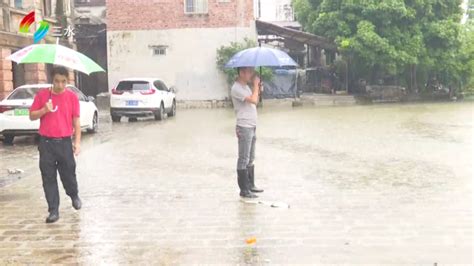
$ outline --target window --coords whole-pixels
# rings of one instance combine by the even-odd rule
[[[120,81],[116,88],[117,91],[137,91],[148,90],[150,89],[150,85],[149,82],[145,81]]]
[[[50,17],[51,15],[51,0],[43,0],[43,15],[47,17]]]
[[[13,87],[16,88],[26,84],[25,76],[25,64],[18,64],[12,61],[12,65],[13,83]],[[13,51],[11,52],[15,52],[17,51]],[[49,76],[51,75],[46,75]]]
[[[164,91],[164,89],[161,83],[159,82],[161,81],[155,81],[154,84],[155,88],[161,91]]]
[[[14,91],[9,97],[8,99],[11,100],[23,100],[34,99],[34,97],[36,94],[41,88],[30,87],[28,88],[19,88]]]
[[[167,51],[167,46],[161,45],[157,46],[150,46],[151,50],[152,48],[153,54],[154,55],[166,55]]]
[[[188,14],[204,14],[208,13],[208,0],[185,0],[185,13]]]
[[[159,81],[164,91],[169,91],[169,88],[163,83],[165,82]]]
[[[23,0],[15,0],[14,3],[14,7],[17,8],[22,8],[23,6],[23,2],[22,4]]]
[[[157,80],[157,81],[154,82],[154,85],[158,90],[163,91],[169,91],[169,90],[166,86],[162,81]]]

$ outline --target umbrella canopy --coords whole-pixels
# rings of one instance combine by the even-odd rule
[[[47,63],[60,65],[88,74],[95,72],[105,72],[105,70],[91,59],[88,57],[76,51],[64,46],[57,44],[33,44],[22,49],[14,53],[6,58],[20,64],[23,63]]]
[[[263,47],[256,47],[241,51],[234,55],[225,66],[226,68],[249,67],[264,67],[262,66],[271,67],[296,66],[299,66],[289,55],[284,52],[280,50]]]

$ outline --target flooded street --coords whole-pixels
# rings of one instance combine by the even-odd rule
[[[82,210],[74,211],[61,186],[60,220],[54,224],[44,224],[47,212],[38,166],[37,150],[32,138],[18,138],[14,147],[0,146],[0,260],[6,264],[77,263],[86,265],[147,264],[175,265],[180,264],[375,264],[415,264],[419,265],[472,264],[472,239],[473,103],[441,103],[437,104],[383,105],[317,108],[266,107],[260,110],[257,136],[256,183],[266,190],[260,197],[264,201],[288,203],[291,208],[276,208],[240,202],[235,171],[237,148],[234,113],[231,109],[178,110],[177,117],[162,122],[150,121],[112,123],[104,110],[99,133],[95,135],[83,135],[82,154],[77,158],[79,190],[84,204]],[[21,175],[8,175],[7,169],[24,169]],[[245,239],[256,237],[256,245],[247,245]]]

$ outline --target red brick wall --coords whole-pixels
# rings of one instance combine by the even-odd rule
[[[0,48],[0,61],[1,59],[0,68],[0,100],[4,99],[13,89],[12,61],[5,59],[11,54],[11,50],[6,48]]]
[[[208,28],[231,27],[248,27],[254,18],[253,11],[253,0],[231,0],[228,2],[219,2],[219,0],[208,0],[208,14],[194,15],[189,15],[184,13],[184,0],[136,0],[132,1],[128,0],[107,0],[107,29],[112,31],[115,30],[142,30],[165,29],[190,28]]]

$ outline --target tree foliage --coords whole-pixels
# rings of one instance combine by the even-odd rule
[[[465,88],[469,90],[474,92],[474,23],[468,23],[462,32],[461,39],[461,48],[458,57],[460,64],[461,80]]]
[[[458,83],[462,80],[463,70],[459,60],[459,53],[462,47],[461,0],[294,0],[294,7],[298,21],[302,24],[306,31],[329,38],[335,41],[340,52],[353,63],[351,68],[354,78],[365,78],[370,81],[388,76],[395,77],[403,81],[407,74],[416,66],[420,83],[424,82],[431,76],[436,75],[443,83]]]

